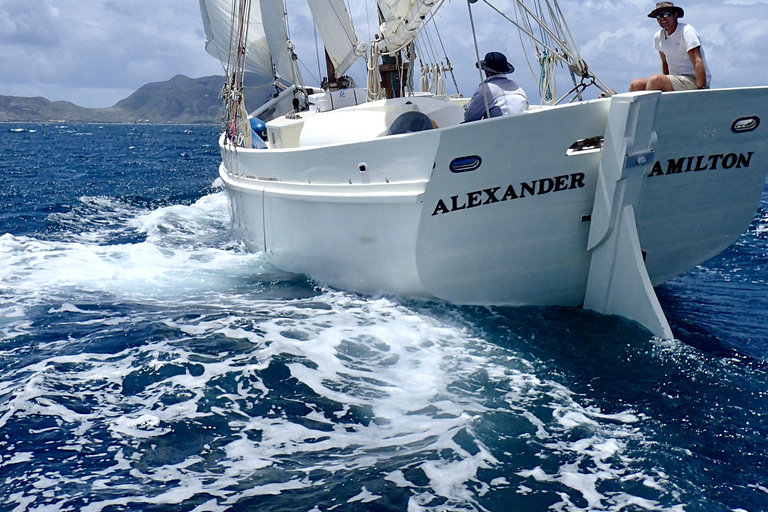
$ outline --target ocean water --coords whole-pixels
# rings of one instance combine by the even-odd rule
[[[768,194],[744,236],[723,254],[656,289],[678,339],[663,341],[628,321],[570,308],[479,308],[360,295],[331,289],[274,268],[258,254],[247,254],[230,233],[226,197],[217,176],[216,126],[0,125],[0,511],[617,511],[764,511],[768,503]]]

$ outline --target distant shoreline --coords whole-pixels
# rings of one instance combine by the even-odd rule
[[[221,123],[225,112],[220,93],[225,80],[224,76],[208,76],[194,79],[178,74],[170,80],[145,84],[126,98],[107,108],[94,108],[82,107],[66,101],[51,101],[41,96],[29,97],[0,95],[0,122],[57,123],[120,124],[216,125]],[[271,82],[271,78],[267,79],[259,75],[253,75],[248,78],[254,85],[246,90],[246,105],[259,106],[274,95],[272,88],[255,85]]]
[[[26,121],[0,120],[0,125],[14,125],[23,124],[32,125],[30,124],[39,125],[72,124],[83,125],[119,125],[142,126],[215,126],[221,124],[220,122],[215,123],[211,122],[187,123],[183,123],[167,122],[163,123],[159,122],[108,122],[86,121],[53,120],[43,121]]]
[[[0,123],[49,123],[116,124],[187,125],[221,125],[225,109],[220,95],[225,76],[211,76],[192,79],[183,75],[177,75],[169,80],[145,84],[128,97],[107,108],[93,108],[81,107],[66,101],[51,101],[42,97],[0,96]],[[262,105],[276,93],[269,85],[274,79],[262,75],[246,74],[245,104],[252,107]]]

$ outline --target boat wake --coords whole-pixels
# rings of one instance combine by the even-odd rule
[[[416,510],[483,510],[505,494],[536,495],[558,487],[566,504],[619,510],[631,503],[654,509],[655,500],[609,490],[617,480],[632,481],[656,493],[663,493],[664,475],[645,473],[625,452],[629,444],[642,442],[633,425],[643,419],[630,411],[609,414],[582,404],[567,388],[536,373],[535,364],[477,338],[465,327],[447,324],[385,299],[369,300],[327,291],[314,298],[206,306],[189,304],[182,310],[135,314],[63,304],[48,311],[58,325],[77,331],[88,325],[89,339],[55,339],[40,348],[51,355],[17,367],[1,392],[15,395],[1,410],[3,429],[28,429],[58,442],[32,452],[28,441],[20,440],[8,447],[11,457],[3,463],[28,476],[5,491],[38,504],[47,503],[45,489],[55,487],[66,491],[66,505],[81,507],[89,495],[88,511],[121,505],[129,508],[203,500],[207,510],[226,510],[233,504],[247,508],[284,493],[302,509],[312,509],[319,497],[351,510],[357,502],[392,501]],[[128,331],[134,339],[140,330],[150,334],[146,340],[116,347],[116,338]],[[40,473],[34,470],[50,457],[58,461],[56,472]],[[99,454],[91,463],[85,455]]]
[[[76,509],[91,511],[184,507],[205,512],[262,508],[306,510],[497,510],[511,501],[526,509],[591,510],[675,510],[681,489],[665,470],[646,460],[649,417],[631,407],[607,407],[568,385],[567,372],[530,349],[532,344],[568,345],[562,330],[547,333],[546,324],[558,316],[556,311],[536,320],[502,309],[471,309],[383,297],[365,297],[316,286],[305,278],[273,269],[261,255],[247,253],[229,239],[224,192],[216,191],[191,204],[149,208],[102,197],[86,197],[71,214],[54,214],[49,221],[56,227],[44,237],[1,235],[0,358],[6,367],[0,387],[0,430],[3,434],[0,465],[6,478],[0,496],[10,507]]]

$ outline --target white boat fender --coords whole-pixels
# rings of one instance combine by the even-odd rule
[[[437,127],[433,120],[423,113],[415,110],[411,111],[405,112],[397,117],[384,135],[392,135],[416,132],[432,129]]]

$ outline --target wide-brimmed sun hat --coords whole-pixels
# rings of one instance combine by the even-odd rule
[[[508,63],[506,56],[502,53],[498,52],[490,52],[485,55],[485,57],[480,63],[481,69],[491,73],[505,74],[514,72],[514,67]]]
[[[684,11],[680,6],[675,6],[673,2],[664,1],[656,3],[655,9],[651,11],[648,15],[649,18],[655,18],[658,13],[664,11],[669,11],[677,13],[679,19],[684,16]]]

